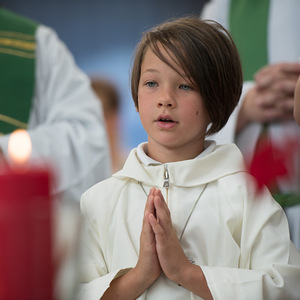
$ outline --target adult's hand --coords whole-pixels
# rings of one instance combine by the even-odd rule
[[[294,117],[297,123],[300,125],[300,75],[299,77],[296,86],[294,98]]]
[[[300,74],[300,63],[278,63],[276,64],[268,65],[256,73],[254,77],[255,81],[255,86],[249,90],[244,100],[239,114],[237,126],[237,133],[246,125],[251,122],[268,123],[278,121],[289,120],[293,120],[294,94],[297,80]]]

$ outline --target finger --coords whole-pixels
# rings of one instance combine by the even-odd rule
[[[297,73],[299,77],[300,73],[300,63],[298,62],[294,62],[296,63],[281,63],[280,66],[281,71],[287,74],[292,74],[297,75]]]
[[[284,118],[289,117],[287,118],[292,117],[293,113],[294,105],[294,99],[293,97],[291,98],[286,98],[281,101],[278,104],[280,110],[282,111],[283,115]]]
[[[166,238],[165,232],[158,219],[152,214],[150,214],[149,217],[149,222],[154,233],[155,237],[156,240],[160,242],[161,242],[167,239]]]
[[[156,217],[162,227],[165,231],[168,231],[172,229],[172,224],[171,217],[169,209],[166,204],[164,200],[160,197],[159,196],[155,196],[154,199],[153,199],[156,212]]]
[[[261,118],[262,118],[263,122],[276,122],[288,120],[292,120],[293,119],[293,115],[292,112],[288,112],[284,110],[281,107],[280,109],[277,107],[273,107],[271,108],[265,109]]]
[[[262,68],[257,72],[254,75],[254,79],[256,83],[258,89],[261,89],[266,87],[270,85],[274,79],[275,78],[278,76],[277,74],[279,70],[279,66],[278,64],[274,64],[272,65],[268,65]]]
[[[285,78],[278,81],[274,83],[274,84],[270,90],[271,93],[275,94],[279,97],[285,97],[289,96],[293,97],[294,95],[296,85],[297,81],[297,77],[293,77],[295,78]]]
[[[295,90],[297,81],[295,78],[295,80],[283,81],[279,87],[280,93],[281,94],[294,97]]]
[[[296,74],[300,74],[300,63],[298,62],[285,62],[283,63],[277,63],[268,65],[260,69],[254,76],[256,77],[265,76],[268,74],[275,73],[273,72],[279,73]]]
[[[281,63],[279,64],[275,64],[267,66],[263,68],[258,72],[254,76],[258,89],[263,89],[268,87],[272,85],[278,81],[283,79],[295,81],[298,77],[300,74],[300,64],[298,63]]]
[[[256,99],[257,106],[263,109],[267,108],[271,108],[271,107],[275,106],[277,99],[275,96],[270,93],[266,93],[264,94],[260,94]]]
[[[156,189],[154,193],[154,196],[156,196],[160,198],[162,203],[163,206],[164,204],[167,208],[167,205],[160,189]]]
[[[162,195],[161,192],[161,190],[159,189],[154,189],[154,191],[153,195],[156,196]]]
[[[148,197],[151,196],[153,196],[156,189],[153,187],[152,187],[149,192]]]
[[[147,233],[152,231],[151,225],[149,223],[149,215],[152,214],[148,211],[147,210],[144,214],[142,229],[142,233],[145,232]]]
[[[263,108],[266,107],[266,108],[274,106],[279,104],[285,101],[285,100],[294,98],[294,93],[296,82],[297,81],[286,80],[282,80],[278,82],[271,88],[263,92],[262,91],[257,93],[256,102],[258,106]]]
[[[166,209],[164,210],[169,211],[167,204],[162,194],[160,189],[156,189],[154,192],[154,197],[153,202],[155,202],[155,197],[157,197],[161,200],[157,201],[160,203],[162,209]],[[157,206],[156,208],[154,203],[155,211],[155,215],[157,218]]]
[[[154,197],[154,193],[155,189],[153,188],[152,188],[149,193],[146,203],[145,208],[145,212],[148,211],[151,213],[155,213],[155,210],[153,201]]]
[[[152,253],[156,251],[156,245],[155,234],[151,225],[149,221],[149,216],[152,215],[148,212],[147,212],[143,221],[143,224],[140,239],[140,254],[143,255],[147,253]]]
[[[151,226],[148,219],[150,214],[151,214],[155,213],[154,202],[154,197],[151,193],[151,191],[150,190],[150,194],[148,197],[145,207],[143,220],[142,231],[142,236],[144,232],[145,233],[151,233],[153,234]]]

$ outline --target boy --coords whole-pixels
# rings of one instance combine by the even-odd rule
[[[83,237],[83,262],[81,295],[83,299],[246,299],[297,299],[300,293],[299,286],[300,273],[299,254],[290,242],[287,222],[284,213],[266,189],[257,194],[253,179],[245,172],[242,156],[235,145],[217,146],[213,141],[205,140],[205,136],[219,131],[226,123],[240,96],[242,84],[242,71],[237,50],[229,34],[218,23],[201,21],[196,18],[181,18],[161,25],[145,34],[137,48],[132,73],[132,94],[135,105],[148,136],[148,141],[132,150],[122,170],[89,190],[82,196],[81,209],[86,221]]]

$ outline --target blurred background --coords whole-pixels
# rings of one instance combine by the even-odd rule
[[[132,55],[136,44],[139,40],[143,31],[169,18],[191,15],[199,16],[203,5],[208,0],[109,0],[53,0],[49,1],[41,0],[1,0],[2,6],[15,12],[31,18],[54,29],[72,53],[78,66],[91,77],[104,79],[110,82],[117,90],[120,101],[118,130],[119,128],[120,145],[124,150],[125,154],[131,149],[147,139],[134,106],[131,96],[129,78]]]

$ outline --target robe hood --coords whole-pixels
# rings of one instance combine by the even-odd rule
[[[159,187],[163,187],[163,180],[166,165],[169,173],[169,184],[180,187],[192,187],[202,185],[219,179],[225,176],[246,170],[243,156],[235,144],[217,145],[214,141],[210,141],[213,145],[213,151],[205,156],[189,160],[174,162],[158,165],[152,165],[146,166],[139,161],[137,154],[137,148],[134,148],[130,153],[122,170],[114,174],[113,177],[120,179],[132,179],[145,184]]]

